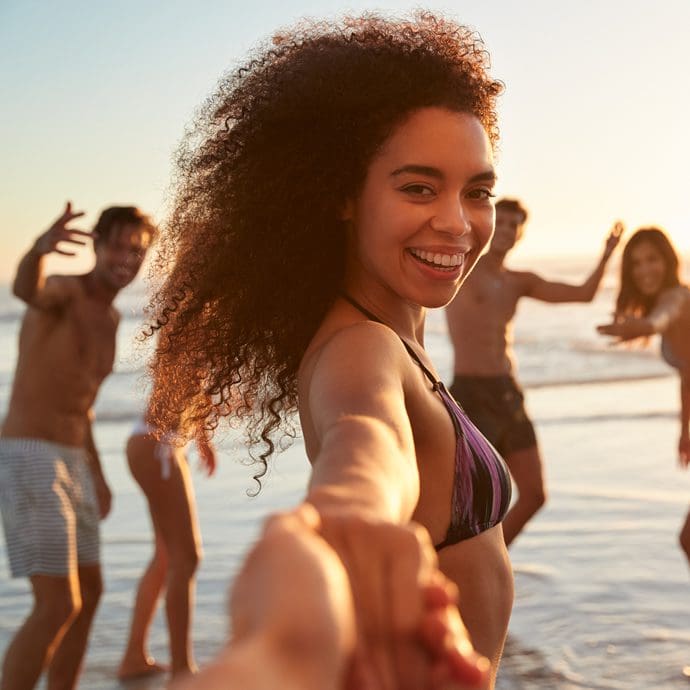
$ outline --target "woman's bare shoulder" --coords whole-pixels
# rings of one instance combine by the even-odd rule
[[[320,376],[353,379],[364,377],[377,380],[386,378],[397,370],[405,351],[401,340],[394,330],[383,324],[368,320],[355,320],[327,323],[318,331],[306,352],[300,368],[300,380],[311,379],[315,372]]]

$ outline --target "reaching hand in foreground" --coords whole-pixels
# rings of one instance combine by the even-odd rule
[[[481,688],[487,684],[489,662],[475,654],[457,608],[457,589],[438,569],[437,557],[427,531],[415,524],[405,526],[348,516],[326,515],[320,517],[319,532],[335,550],[347,570],[353,598],[357,628],[357,643],[352,670],[358,677],[351,689],[416,690],[423,688]]]
[[[174,685],[175,690],[402,690],[467,690],[487,687],[489,662],[474,653],[456,608],[454,588],[435,567],[435,554],[425,532],[419,528],[369,522],[348,516],[321,516],[307,503],[293,512],[269,519],[264,534],[248,556],[234,584],[231,600],[232,642],[199,675]]]

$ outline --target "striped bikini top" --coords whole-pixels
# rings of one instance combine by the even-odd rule
[[[511,482],[509,473],[501,456],[470,420],[462,408],[445,387],[423,363],[411,346],[401,337],[401,341],[408,353],[431,383],[433,391],[438,393],[452,420],[456,438],[455,464],[450,523],[444,541],[434,546],[437,550],[475,536],[501,522],[509,508],[511,497]],[[386,325],[383,321],[347,295],[343,295],[345,299],[370,320]]]

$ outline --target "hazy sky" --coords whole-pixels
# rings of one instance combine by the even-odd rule
[[[10,276],[20,255],[61,210],[66,199],[88,212],[84,225],[88,228],[104,205],[136,203],[159,219],[163,217],[172,155],[187,123],[222,73],[238,64],[247,50],[276,30],[304,16],[329,17],[371,9],[401,13],[420,4],[389,0],[342,3],[335,0],[150,0],[74,1],[0,0],[0,280]],[[499,194],[522,197],[532,214],[519,254],[524,258],[552,254],[590,254],[598,251],[608,227],[619,217],[633,229],[645,223],[665,226],[683,252],[690,250],[690,195],[687,190],[690,155],[690,40],[690,2],[686,0],[491,1],[424,5],[472,26],[481,33],[492,56],[493,74],[507,85],[500,102]]]

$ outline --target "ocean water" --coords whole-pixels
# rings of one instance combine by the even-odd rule
[[[677,545],[677,533],[690,503],[690,476],[676,467],[678,396],[676,376],[658,357],[658,344],[652,341],[647,349],[613,348],[593,330],[596,324],[607,321],[614,298],[612,278],[591,305],[545,305],[523,299],[516,319],[515,348],[528,407],[536,424],[547,469],[549,502],[511,549],[516,578],[516,600],[498,686],[499,690],[601,688],[628,690],[689,688],[690,679],[682,670],[690,665],[690,572]],[[123,451],[125,440],[144,402],[146,347],[136,343],[145,296],[141,285],[122,293],[117,303],[125,316],[118,336],[117,370],[103,385],[96,404],[95,438],[115,497],[113,511],[102,526],[105,592],[92,633],[80,687],[108,690],[121,687],[114,676],[125,643],[134,589],[150,553],[150,528],[143,498],[129,475]],[[219,444],[221,462],[216,477],[194,476],[205,555],[199,571],[194,637],[199,662],[210,659],[227,637],[226,593],[236,568],[267,512],[293,505],[302,495],[309,474],[301,440],[277,458],[262,492],[254,499],[246,494],[253,486],[246,452],[237,433],[226,433]],[[0,286],[0,409],[6,409],[16,355],[16,339],[23,305],[9,296],[8,286]],[[10,579],[0,538],[0,654],[31,605],[26,581]],[[443,378],[451,377],[451,354],[442,313],[429,314],[426,344]],[[167,660],[167,639],[160,611],[150,637],[152,651],[161,661]],[[546,275],[577,279],[584,275],[583,265],[551,263],[539,266]],[[164,681],[159,678],[126,685],[130,688],[163,689]]]

